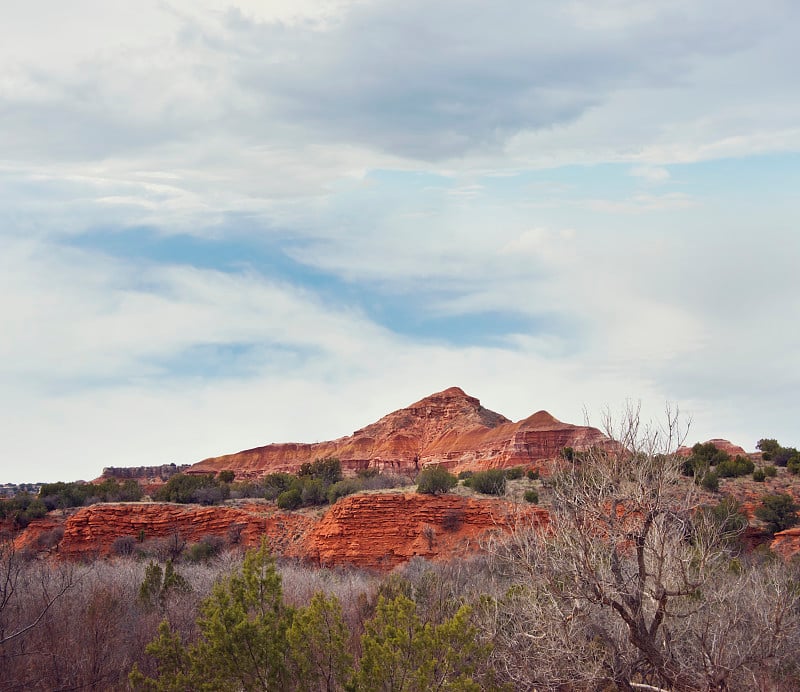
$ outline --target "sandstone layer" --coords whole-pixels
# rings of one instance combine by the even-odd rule
[[[191,466],[189,473],[217,472],[226,469],[234,470],[238,479],[255,478],[274,472],[296,472],[303,463],[334,456],[340,460],[346,474],[369,468],[413,474],[426,465],[442,465],[455,472],[522,465],[544,471],[566,445],[581,450],[594,445],[605,444],[609,441],[598,429],[562,423],[545,411],[540,411],[516,423],[480,405],[480,401],[454,386],[392,413],[346,437],[331,441],[311,444],[295,443],[272,444],[202,461]]]
[[[397,493],[379,493],[348,496],[325,511],[282,512],[273,505],[255,502],[211,507],[165,503],[117,503],[99,504],[69,512],[54,512],[42,519],[34,520],[14,541],[18,550],[53,554],[70,560],[113,556],[117,539],[126,538],[135,546],[148,547],[156,540],[192,543],[209,536],[216,536],[241,547],[255,547],[265,537],[274,554],[326,566],[349,565],[386,571],[416,556],[448,560],[475,552],[492,533],[508,530],[518,521],[546,522],[548,514],[543,510],[529,507],[519,510],[511,503],[493,499],[479,500],[453,495],[437,496]]]

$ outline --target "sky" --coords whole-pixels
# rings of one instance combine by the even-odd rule
[[[597,422],[603,409],[639,400],[646,416],[657,419],[668,403],[680,408],[691,442],[722,436],[751,450],[762,436],[800,446],[800,92],[797,88],[799,4],[791,0],[733,3],[723,0],[566,0],[560,3],[538,0],[240,0],[75,0],[4,3],[0,25],[0,483],[95,479],[105,466],[180,464],[273,442],[312,442],[340,437],[433,392],[455,385],[515,421],[543,408],[567,423]]]

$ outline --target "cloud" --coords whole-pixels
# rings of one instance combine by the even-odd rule
[[[650,184],[658,184],[663,183],[669,180],[671,176],[669,172],[666,168],[657,166],[636,166],[631,169],[631,175],[641,179]]]
[[[545,406],[565,420],[580,421],[584,403],[594,410],[632,394],[656,411],[665,397],[685,401],[702,414],[698,437],[724,434],[715,425],[745,436],[794,435],[798,330],[789,316],[798,312],[796,199],[800,104],[794,82],[798,4],[775,0],[755,6],[717,2],[477,2],[236,2],[145,1],[129,12],[92,0],[75,0],[68,11],[36,1],[10,7],[0,28],[0,289],[0,380],[4,457],[78,465],[86,477],[108,464],[184,461],[270,441],[336,437],[436,389],[458,384],[512,418]]]

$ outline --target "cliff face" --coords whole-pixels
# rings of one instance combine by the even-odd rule
[[[340,459],[345,472],[353,473],[359,469],[374,468],[413,474],[425,465],[441,464],[455,472],[522,465],[543,469],[566,445],[580,450],[608,440],[598,429],[562,423],[543,410],[516,423],[481,406],[479,400],[454,387],[425,398],[406,408],[394,412],[346,437],[331,441],[313,444],[291,443],[270,445],[202,461],[189,468],[190,473],[217,472],[224,469],[234,470],[238,478],[256,478],[272,472],[296,472],[301,464],[320,458],[333,457]]]
[[[413,494],[383,493],[350,496],[342,499],[325,512],[282,512],[270,504],[249,503],[238,506],[204,507],[163,503],[130,503],[98,504],[69,513],[55,512],[40,520],[33,521],[15,540],[16,549],[37,552],[46,551],[67,559],[105,557],[113,554],[116,539],[123,538],[134,541],[133,545],[153,548],[153,540],[196,542],[207,536],[216,536],[244,547],[257,546],[265,536],[273,553],[327,566],[347,564],[380,570],[388,570],[418,555],[433,559],[452,559],[479,550],[480,542],[494,532],[508,530],[515,521],[547,522],[547,512],[532,507],[516,512],[513,506],[501,500],[477,500],[451,495],[437,497]]]
[[[520,509],[506,502],[469,499],[454,495],[446,495],[434,497],[415,494],[354,495],[345,503],[340,502],[333,506],[307,536],[304,546],[305,556],[324,566],[344,562],[365,568],[385,570],[406,562],[415,556],[449,559],[462,557],[475,552],[492,533],[508,531],[518,522],[547,523],[547,511],[535,508]]]

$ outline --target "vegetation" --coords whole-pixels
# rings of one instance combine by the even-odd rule
[[[216,504],[227,498],[231,487],[212,474],[187,474],[179,473],[174,475],[160,488],[153,495],[154,499],[159,501],[181,503],[197,503],[207,505]]]
[[[620,428],[607,421],[606,431],[622,444],[613,452],[596,449],[572,453],[563,471],[540,484],[551,519],[546,527],[530,524],[522,510],[511,532],[493,532],[480,555],[443,564],[416,558],[388,577],[345,569],[316,569],[288,561],[276,562],[264,546],[244,553],[235,526],[226,540],[212,535],[188,545],[177,531],[167,537],[119,536],[114,544],[115,559],[86,566],[30,559],[0,535],[0,665],[4,689],[114,689],[167,690],[528,690],[669,690],[800,689],[800,564],[746,551],[741,538],[748,522],[736,500],[721,495],[715,504],[684,476],[686,460],[673,454],[682,441],[677,418],[672,416],[657,430],[641,424],[636,409],[627,411]],[[259,488],[277,501],[286,493],[302,504],[321,503],[388,480],[372,470],[345,480],[333,460],[319,460],[296,475],[279,474],[249,486],[226,474],[200,478],[211,488],[228,486],[231,493]],[[775,532],[797,523],[798,506],[789,494],[764,494],[755,514]],[[703,449],[693,455],[692,474],[703,482],[723,475],[743,462]],[[425,524],[420,533],[431,542],[462,526],[463,510],[451,509],[437,525]],[[538,501],[538,492],[519,469],[494,474],[504,485],[511,479],[526,501]],[[46,510],[44,497],[24,496],[5,519]],[[71,484],[51,484],[48,495],[70,502]],[[778,472],[772,465],[747,472],[770,478]],[[484,480],[478,472],[464,478],[479,492]],[[773,461],[783,447],[764,444]],[[60,540],[56,534],[42,537],[43,545]],[[186,481],[178,480],[172,489],[185,490]]]
[[[501,495],[505,494],[507,475],[502,469],[490,469],[481,472],[477,472],[472,476],[470,486],[477,492],[485,494],[497,495]]]
[[[429,688],[454,691],[487,689],[476,680],[479,665],[485,669],[490,646],[480,642],[478,628],[470,621],[471,609],[465,605],[438,623],[423,620],[414,601],[400,593],[390,600],[380,595],[373,617],[366,622],[361,640],[362,654],[357,669],[348,647],[352,634],[344,621],[342,605],[336,597],[316,592],[306,607],[297,609],[288,605],[283,597],[282,580],[264,543],[259,550],[247,552],[240,570],[218,582],[200,606],[196,625],[200,635],[196,641],[187,645],[166,619],[160,623],[157,636],[144,649],[156,662],[154,675],[146,675],[135,663],[129,677],[131,688],[145,690],[216,689],[261,690],[265,689],[352,690],[424,690]],[[150,598],[150,580],[159,585],[158,574],[149,569],[141,590]]]
[[[137,482],[131,479],[120,482],[112,478],[99,483],[70,482],[70,483],[61,482],[41,484],[38,495],[20,493],[10,499],[0,500],[0,519],[11,519],[14,526],[23,529],[31,520],[43,517],[48,511],[89,505],[101,502],[139,501],[143,494]]]
[[[436,495],[449,492],[457,483],[458,479],[445,468],[440,466],[431,466],[421,470],[417,477],[417,493]]]
[[[785,530],[797,524],[800,519],[798,519],[797,512],[800,507],[790,495],[782,493],[764,495],[761,499],[761,505],[755,511],[755,516],[766,523],[769,531],[773,533]]]

